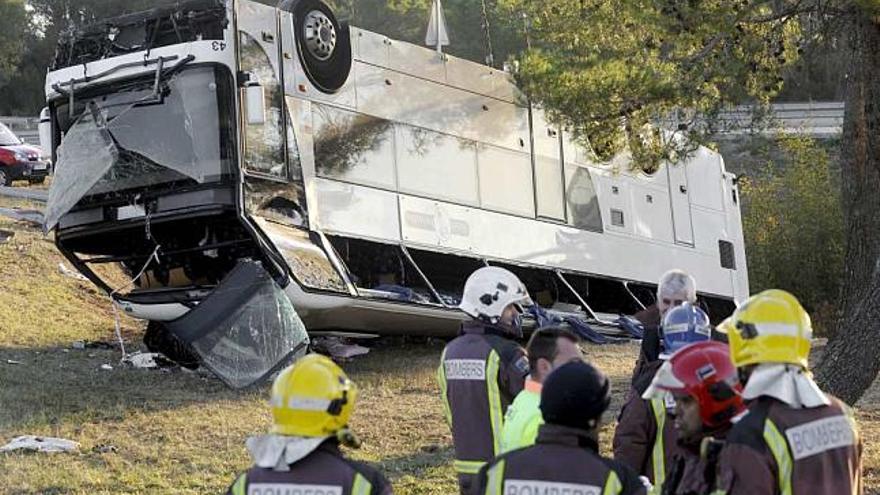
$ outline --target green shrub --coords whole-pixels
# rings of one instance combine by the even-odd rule
[[[743,198],[743,224],[750,280],[751,293],[770,288],[786,289],[796,295],[812,315],[817,333],[822,334],[833,321],[843,270],[844,236],[839,184],[833,173],[827,151],[811,138],[796,136],[785,136],[778,139],[783,162],[767,162],[762,171],[741,180],[741,194]]]

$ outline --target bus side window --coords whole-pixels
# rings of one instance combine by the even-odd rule
[[[569,224],[579,229],[602,232],[603,226],[601,212],[595,187],[589,169],[571,164],[566,164],[567,187],[565,188],[569,220]]]
[[[240,63],[242,71],[249,74],[251,78],[256,78],[264,90],[265,100],[265,118],[262,124],[246,124],[244,164],[247,171],[286,181],[284,138],[285,132],[283,114],[283,92],[278,78],[268,56],[256,39],[244,32],[240,32]]]

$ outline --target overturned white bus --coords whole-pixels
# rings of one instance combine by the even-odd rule
[[[651,304],[657,278],[671,266],[686,269],[697,278],[702,300],[713,316],[724,317],[748,290],[736,183],[718,154],[702,147],[688,163],[665,167],[653,175],[630,173],[625,164],[603,165],[524,100],[504,72],[345,25],[319,0],[285,1],[277,9],[248,0],[194,0],[102,22],[64,37],[46,84],[56,171],[45,221],[62,253],[131,316],[153,321],[152,329],[168,330],[194,347],[201,361],[234,386],[251,383],[301,348],[306,339],[301,323],[311,332],[336,330],[385,334],[454,335],[463,316],[455,307],[466,276],[486,264],[508,267],[526,283],[535,301],[551,310],[601,323]]]

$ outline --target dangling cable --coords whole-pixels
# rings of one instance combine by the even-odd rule
[[[147,259],[145,263],[137,275],[126,284],[110,292],[111,304],[113,310],[115,325],[115,331],[122,355],[121,362],[125,360],[127,355],[121,333],[121,323],[119,318],[117,305],[115,301],[114,296],[121,291],[133,285],[143,275],[150,264],[154,259],[159,263],[158,253],[161,246],[157,243],[152,253]]]

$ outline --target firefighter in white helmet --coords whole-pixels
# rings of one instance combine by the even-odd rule
[[[501,452],[502,422],[507,408],[522,389],[529,371],[529,365],[524,350],[514,339],[522,337],[522,306],[533,304],[524,285],[512,272],[498,267],[484,267],[475,271],[467,280],[459,308],[473,318],[462,325],[460,336],[449,343],[444,350],[438,370],[438,379],[447,419],[451,427],[455,453],[454,466],[458,476],[461,492],[468,493],[472,490],[476,475],[484,464]]]

